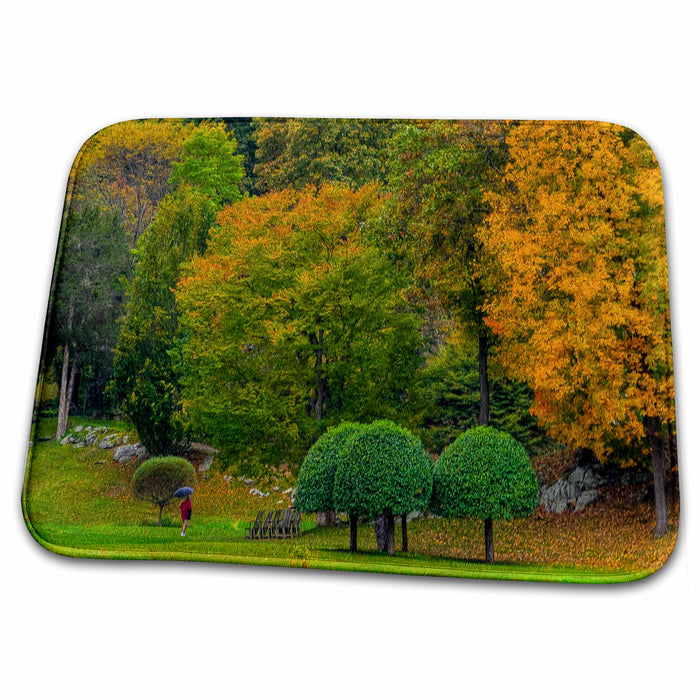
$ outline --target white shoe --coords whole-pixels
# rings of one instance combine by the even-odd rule
[[[181,536],[184,537],[185,535],[185,533],[183,532],[181,532]]]

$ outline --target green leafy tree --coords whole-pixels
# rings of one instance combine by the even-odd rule
[[[208,195],[218,207],[240,200],[242,196],[239,185],[245,174],[242,155],[236,155],[237,142],[233,132],[226,129],[223,123],[205,122],[198,126],[183,143],[181,157],[173,165],[170,181],[175,186],[185,183],[198,187],[203,194]]]
[[[192,464],[183,458],[175,457],[155,457],[147,460],[137,468],[132,479],[132,494],[134,498],[152,503],[158,507],[158,527],[162,526],[162,510],[175,498],[174,494],[179,488],[187,486],[193,488],[197,485],[196,473]]]
[[[111,393],[123,412],[132,420],[143,443],[153,454],[167,454],[176,450],[184,435],[184,426],[179,416],[180,402],[180,374],[178,322],[174,291],[180,277],[180,265],[206,249],[208,232],[222,203],[237,201],[242,198],[238,185],[244,175],[241,156],[235,155],[236,141],[232,132],[219,123],[204,122],[187,132],[179,158],[173,165],[171,180],[179,189],[161,200],[154,220],[136,250],[136,269],[115,360],[114,378],[110,386]]]
[[[366,421],[383,416],[397,417],[406,409],[408,391],[420,360],[419,320],[404,297],[407,280],[379,248],[364,240],[364,223],[381,204],[376,189],[370,186],[354,191],[338,184],[317,188],[310,186],[301,191],[290,190],[247,199],[222,210],[205,255],[194,260],[178,286],[178,301],[184,336],[184,408],[194,431],[200,433],[246,467],[300,460],[324,427],[346,420]]]
[[[418,438],[409,431],[390,421],[376,421],[362,429],[358,430],[347,439],[340,456],[340,462],[336,471],[334,499],[336,509],[353,515],[384,516],[386,532],[386,553],[394,555],[394,514],[402,514],[402,547],[405,552],[408,546],[406,516],[410,511],[427,509],[431,494],[433,464]]]
[[[76,388],[82,373],[86,391],[91,387],[100,397],[108,379],[112,362],[112,352],[116,339],[115,321],[122,307],[123,295],[120,279],[128,270],[129,258],[127,241],[122,224],[116,215],[103,214],[95,207],[86,207],[79,210],[72,208],[68,212],[59,247],[47,349],[49,356],[54,356],[58,367],[59,407],[56,439],[60,439],[66,430],[68,417]]]
[[[178,322],[174,293],[180,274],[180,265],[205,248],[208,230],[215,220],[216,207],[208,196],[188,185],[181,185],[176,194],[164,197],[152,225],[139,241],[136,250],[137,260],[120,337],[115,353],[113,377],[108,390],[112,399],[134,424],[141,440],[150,453],[157,455],[169,454],[176,450],[183,438],[184,430],[178,415],[180,404],[180,370],[178,346]]]
[[[485,301],[483,274],[485,252],[477,233],[490,209],[483,192],[500,185],[500,174],[507,157],[505,137],[508,123],[485,120],[477,121],[440,121],[411,123],[396,133],[392,143],[388,188],[392,196],[388,199],[384,220],[388,226],[390,241],[413,267],[419,285],[426,298],[436,297],[454,324],[453,335],[463,338],[466,345],[478,347],[480,409],[478,423],[484,425],[489,423],[488,347],[493,337],[484,321],[482,308]]]
[[[299,511],[307,513],[317,513],[317,525],[329,525],[334,511],[333,493],[336,471],[340,462],[340,454],[347,439],[363,426],[357,423],[345,422],[338,426],[328,429],[312,446],[304,459],[299,471],[295,495],[295,506]],[[356,544],[357,519],[351,515],[351,528],[354,528],[354,540]],[[351,543],[353,540],[353,535],[351,530]]]
[[[300,189],[310,184],[318,186],[332,182],[339,183],[355,188],[377,181],[386,181],[388,162],[388,143],[392,135],[403,123],[399,120],[377,119],[283,119],[253,119],[254,136],[256,143],[255,186],[260,193],[282,190],[289,187]]]
[[[254,173],[256,146],[254,138],[254,119],[250,117],[236,117],[234,118],[224,118],[222,121],[228,131],[232,130],[235,134],[237,145],[237,154],[243,157],[242,163],[245,173],[239,185],[241,191],[253,196],[258,194],[255,184]]]
[[[478,426],[462,434],[443,453],[435,464],[431,510],[447,517],[461,517],[468,515],[484,520],[486,563],[494,563],[493,529],[493,521],[526,516],[533,512],[538,503],[539,492],[536,476],[524,447],[511,436],[492,427]]]

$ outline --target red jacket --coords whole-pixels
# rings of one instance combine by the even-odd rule
[[[191,517],[191,508],[192,504],[189,498],[182,502],[180,507],[181,511],[181,518],[184,520],[189,520]]]

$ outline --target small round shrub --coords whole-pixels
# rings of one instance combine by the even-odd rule
[[[191,463],[184,458],[174,457],[155,457],[145,461],[136,471],[132,480],[132,495],[137,499],[153,503],[159,507],[158,524],[161,525],[161,516],[164,506],[174,499],[174,494],[180,487],[187,486],[194,488],[196,484],[196,473]]]
[[[340,462],[340,454],[348,438],[363,427],[360,423],[345,422],[326,431],[309,450],[299,470],[295,498],[295,507],[303,513],[322,512],[332,510],[334,506],[333,493],[336,471]]]
[[[390,509],[396,515],[427,508],[431,492],[433,463],[419,439],[409,431],[389,421],[376,421],[356,432],[347,440],[340,456],[340,465],[336,473],[334,492],[334,505],[337,510],[371,517]]]
[[[510,435],[491,427],[480,426],[463,433],[450,445],[446,448],[435,464],[431,510],[447,517],[460,517],[468,515],[482,519],[503,520],[526,516],[533,512],[538,503],[538,486],[536,476],[524,447]]]

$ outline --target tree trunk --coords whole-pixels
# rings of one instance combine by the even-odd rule
[[[485,557],[486,563],[494,563],[494,554],[493,531],[492,518],[489,517],[484,520],[485,546]]]
[[[77,369],[77,357],[74,357],[71,365],[70,362],[70,348],[67,342],[64,346],[64,353],[59,401],[59,407],[56,434],[56,440],[60,440],[67,429],[67,425]],[[69,374],[68,369],[69,363],[71,368]]]
[[[392,556],[395,554],[395,531],[394,516],[391,509],[387,509],[385,512],[386,526],[387,526],[386,533],[386,549],[387,555]]]
[[[676,465],[675,455],[674,442],[670,426],[667,423],[662,431],[663,458],[666,489],[666,496],[667,508],[675,506],[677,490],[676,487],[676,478],[677,474],[675,469]]]
[[[70,399],[66,400],[68,389],[68,370],[70,358],[70,346],[67,339],[64,344],[63,353],[63,360],[61,382],[59,398],[59,406],[56,436],[57,441],[61,439],[67,428],[67,424],[70,405]],[[72,303],[69,312],[67,327],[68,332],[71,332],[74,312],[74,306]]]
[[[358,520],[358,516],[355,514],[350,514],[350,553],[357,553],[357,540]]]
[[[323,345],[324,337],[324,329],[319,329],[317,334],[313,333],[309,334],[309,339],[314,346],[316,381],[316,395],[313,407],[316,420],[321,421],[324,416],[324,404],[329,395],[329,390],[323,366],[324,349]]]
[[[484,426],[489,425],[490,411],[489,389],[488,374],[488,340],[486,334],[482,333],[479,337],[478,362],[479,368],[479,381],[480,403],[479,419],[478,424]]]
[[[75,381],[76,376],[77,372],[77,355],[74,355],[73,360],[71,366],[71,370],[68,385],[66,399],[66,419],[70,411],[70,407],[72,403],[72,399],[74,391]]]
[[[160,528],[162,525],[162,513],[164,506],[165,505],[160,505],[159,508],[158,519],[157,523]]]
[[[402,533],[402,552],[408,552],[408,543],[407,520],[407,514],[405,513],[401,515]]]
[[[387,526],[384,513],[380,513],[375,516],[375,535],[377,546],[379,552],[386,551],[387,541]]]
[[[66,399],[68,379],[68,374],[70,351],[68,343],[66,342],[63,349],[63,358],[59,402],[58,419],[56,433],[56,439],[58,442],[66,431],[68,414],[66,407]]]
[[[308,338],[314,349],[316,377],[316,393],[315,400],[311,402],[308,410],[309,414],[312,412],[318,422],[322,421],[324,416],[324,405],[329,393],[328,387],[323,366],[323,359],[324,355],[323,342],[324,333],[323,329],[319,329],[318,334],[312,333],[308,333]],[[321,513],[317,513],[316,520],[316,525],[322,527],[335,527],[337,524],[336,514],[334,510],[329,510]]]
[[[656,526],[654,533],[656,539],[666,534],[668,528],[663,451],[663,441],[660,434],[659,417],[646,417],[644,421],[648,439],[650,444],[653,478],[655,502]]]

